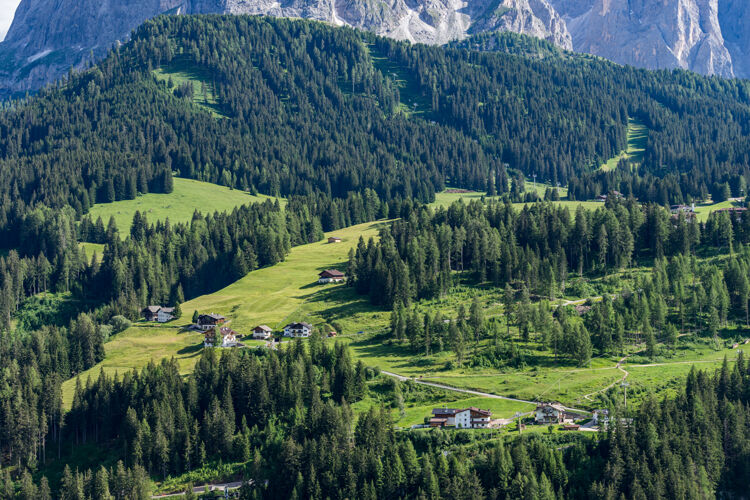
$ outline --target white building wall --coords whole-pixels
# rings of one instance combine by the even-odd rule
[[[471,413],[469,410],[465,410],[456,414],[455,419],[455,424],[456,428],[471,428]]]

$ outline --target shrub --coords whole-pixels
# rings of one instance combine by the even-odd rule
[[[132,322],[123,316],[122,315],[118,315],[111,318],[110,322],[112,331],[112,334],[116,334],[121,332],[127,329],[132,326]]]

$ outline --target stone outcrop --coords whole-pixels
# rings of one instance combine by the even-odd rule
[[[5,41],[0,44],[0,90],[19,92],[35,89],[67,72],[70,67],[80,67],[101,56],[115,43],[126,41],[132,30],[148,18],[164,13],[216,13],[255,14],[312,19],[368,30],[385,36],[422,43],[442,44],[477,33],[491,31],[512,31],[545,39],[563,48],[598,55],[620,63],[649,68],[681,68],[728,77],[750,77],[750,3],[746,0],[22,0]]]

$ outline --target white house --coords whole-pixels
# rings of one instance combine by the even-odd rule
[[[345,281],[346,277],[345,274],[340,271],[334,269],[330,269],[319,273],[319,278],[318,282],[321,284],[332,283],[339,283]]]
[[[433,417],[430,420],[430,427],[436,427],[454,426],[457,428],[485,428],[489,427],[491,415],[491,410],[483,410],[473,407],[462,409],[451,409],[445,408],[432,410]]]
[[[157,313],[157,322],[161,323],[165,323],[174,319],[174,307],[161,307]]]
[[[156,321],[160,323],[164,323],[170,321],[174,318],[174,307],[169,307],[157,306],[151,305],[153,306],[148,306],[142,310],[143,317],[148,321]]]
[[[312,325],[308,323],[302,322],[297,323],[291,323],[284,327],[284,336],[287,337],[301,337],[299,338],[309,337],[312,331]]]
[[[253,330],[253,335],[252,335],[254,339],[266,340],[272,336],[272,329],[266,325],[258,325]]]
[[[565,411],[564,407],[562,405],[549,403],[542,403],[535,409],[535,422],[538,424],[559,424],[564,421]]]
[[[237,338],[238,334],[234,331],[228,327],[221,327],[220,330],[222,338],[222,342],[221,347],[236,347],[240,345]]]

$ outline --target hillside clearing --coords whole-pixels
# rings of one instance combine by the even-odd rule
[[[646,146],[648,138],[648,128],[642,122],[629,117],[627,131],[627,149],[616,156],[610,159],[600,167],[603,170],[608,171],[616,168],[620,160],[624,159],[636,164],[642,163],[645,153]]]
[[[171,223],[185,223],[190,221],[194,212],[209,213],[230,211],[235,207],[252,203],[261,202],[273,198],[263,195],[254,196],[246,192],[210,183],[181,178],[174,178],[174,189],[170,194],[150,193],[139,196],[133,200],[124,200],[111,203],[97,204],[92,207],[89,214],[94,222],[100,216],[106,226],[110,217],[114,217],[117,226],[122,236],[129,234],[134,212],[139,211],[147,216],[149,222],[165,221],[168,217]]]
[[[176,56],[170,64],[153,70],[153,74],[159,81],[172,82],[173,87],[168,90],[172,92],[182,85],[188,84],[192,86],[193,94],[192,101],[197,107],[210,113],[217,118],[227,118],[222,110],[217,99],[212,76],[209,69],[193,64],[184,56]]]

